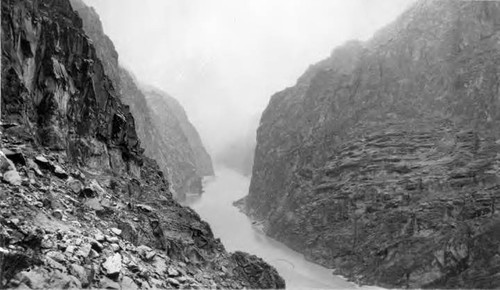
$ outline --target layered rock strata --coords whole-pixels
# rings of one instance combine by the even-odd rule
[[[308,259],[336,269],[340,273],[361,282],[393,287],[432,287],[495,288],[500,286],[500,256],[498,230],[500,219],[498,208],[500,177],[500,4],[489,1],[418,1],[395,21],[366,42],[352,41],[334,50],[330,57],[310,67],[295,85],[272,96],[259,127],[250,193],[240,204],[249,215],[263,222],[266,233],[305,254]]]

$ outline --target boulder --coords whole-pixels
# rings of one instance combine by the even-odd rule
[[[23,271],[16,275],[16,280],[27,285],[27,286],[31,288],[38,287],[36,286],[40,287],[45,284],[44,283],[45,279],[44,275],[45,273],[41,271],[35,271]]]
[[[66,267],[62,264],[49,257],[45,257],[45,264],[49,266],[50,268],[58,270],[62,272],[66,272]]]
[[[121,288],[120,284],[106,277],[103,277],[100,281],[100,288],[103,289],[114,289],[118,290],[123,289],[127,289],[125,288]]]
[[[168,275],[172,277],[176,277],[180,275],[179,271],[174,268],[170,266],[171,267],[168,267],[167,271]]]
[[[47,253],[46,256],[60,263],[65,263],[66,261],[66,257],[61,252],[57,251],[51,251]]]
[[[138,290],[139,288],[132,278],[128,277],[129,276],[124,276],[121,282],[121,289],[134,290]]]
[[[22,179],[16,169],[8,171],[4,173],[3,174],[3,180],[8,183],[12,185],[17,186],[21,185],[22,181]]]
[[[115,243],[113,243],[110,245],[110,249],[111,248],[113,252],[119,252],[121,248],[120,248],[119,244]]]
[[[78,180],[71,177],[67,180],[66,184],[71,191],[76,194],[78,194],[82,191],[83,187],[83,186],[82,182]]]
[[[90,283],[89,278],[89,274],[87,270],[83,267],[75,263],[74,263],[69,266],[69,272],[78,279],[84,288],[88,286]]]
[[[122,256],[118,253],[116,253],[110,257],[108,257],[104,263],[102,265],[103,269],[104,269],[107,276],[115,280],[117,279],[119,275],[122,268]]]
[[[29,271],[23,271],[16,275],[15,279],[33,289],[45,289],[49,288],[56,289],[78,289],[82,288],[82,284],[75,276],[66,274],[56,270],[50,273],[46,270],[39,267],[35,267],[35,268]]]
[[[80,257],[87,258],[89,255],[92,248],[92,245],[88,243],[83,243],[83,244],[79,246],[78,250],[76,251],[75,255]]]
[[[119,238],[115,236],[106,236],[106,241],[110,243],[117,243],[119,242]]]
[[[139,235],[137,230],[136,227],[133,222],[126,220],[122,220],[118,221],[119,226],[122,231],[121,236],[122,238],[131,242],[132,244],[137,245],[137,244],[139,240]]]
[[[84,205],[91,209],[97,211],[95,212],[103,211],[104,209],[104,207],[100,204],[100,200],[96,198],[92,198],[85,201]]]
[[[67,179],[69,175],[68,174],[62,167],[58,165],[54,165],[54,174],[58,177],[62,179]]]
[[[45,157],[41,155],[37,156],[36,156],[34,160],[37,165],[40,167],[38,168],[49,170],[53,170],[54,167],[53,166],[51,162]]]
[[[103,242],[105,241],[105,237],[103,233],[102,235],[102,231],[101,233],[100,231],[94,235],[94,239],[99,242]]]
[[[137,249],[138,254],[140,255],[142,259],[147,260],[147,261],[152,259],[156,254],[153,249],[152,249],[149,247],[144,245],[140,245]]]
[[[166,279],[166,282],[171,285],[177,288],[178,286],[179,288],[180,283],[177,279],[169,277],[169,278]]]
[[[110,229],[111,232],[118,236],[121,235],[122,231],[122,230],[113,227],[113,228]]]

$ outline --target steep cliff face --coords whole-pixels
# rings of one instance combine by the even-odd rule
[[[118,54],[112,42],[104,32],[98,15],[93,8],[87,6],[80,0],[71,0],[73,7],[83,19],[83,28],[95,44],[98,57],[102,60],[107,74],[112,79],[122,101],[129,106],[132,113],[135,117],[137,133],[145,149],[146,155],[157,160],[162,170],[172,178],[173,189],[181,194],[187,192],[201,192],[201,182],[202,176],[214,175],[211,159],[206,151],[196,130],[189,121],[182,106],[165,93],[167,101],[160,103],[171,105],[169,111],[173,114],[166,118],[182,127],[177,130],[170,130],[169,126],[164,125],[153,111],[155,110],[146,99],[145,93],[140,89],[134,76],[124,68],[119,66]],[[194,165],[194,168],[188,167]]]
[[[153,122],[158,125],[158,130],[159,134],[156,137],[163,147],[160,153],[161,158],[165,159],[167,164],[172,166],[168,173],[174,183],[181,185],[179,192],[200,192],[202,188],[201,180],[198,176],[209,175],[213,175],[213,170],[210,157],[201,144],[200,137],[189,121],[181,105],[176,100],[160,90],[150,87],[143,88],[153,118]]]
[[[156,132],[150,116],[145,97],[136,85],[135,81],[130,73],[123,68],[119,66],[118,54],[111,39],[105,34],[99,16],[93,8],[87,6],[80,0],[71,0],[70,3],[74,9],[82,19],[83,29],[94,45],[97,56],[102,63],[106,74],[111,80],[117,94],[124,103],[130,106],[130,109],[136,120],[136,130],[138,135],[144,146],[147,153],[151,152],[153,147],[152,137]]]
[[[2,113],[0,162],[0,288],[62,289],[87,287],[109,289],[194,288],[220,287],[231,288],[284,288],[284,282],[274,269],[258,258],[244,253],[227,253],[219,240],[215,239],[209,226],[193,210],[181,206],[173,200],[168,182],[156,163],[143,155],[134,125],[134,119],[115,91],[112,81],[107,75],[92,43],[82,30],[82,21],[72,9],[68,0],[4,0],[1,4],[2,68]]]
[[[500,181],[500,3],[486,1],[419,1],[393,23],[380,31],[368,42],[352,41],[334,50],[329,58],[309,68],[294,86],[274,95],[262,116],[258,132],[256,153],[249,195],[244,199],[244,211],[263,222],[267,233],[304,253],[311,260],[337,269],[341,273],[363,282],[400,287],[499,287],[500,251],[496,245],[500,240],[496,230],[500,225],[499,211],[495,206],[498,202]]]
[[[107,76],[111,79],[114,86],[117,91],[121,85],[120,70],[118,59],[119,56],[111,40],[104,32],[103,27],[98,14],[93,8],[88,6],[81,0],[70,0],[71,6],[78,14],[82,20],[82,26],[84,31],[90,38],[93,43],[97,53],[97,55],[103,64]]]
[[[137,167],[141,162],[141,154],[140,143],[135,131],[133,118],[128,108],[120,102],[110,80],[105,74],[102,64],[97,58],[95,50],[81,29],[82,25],[81,19],[73,12],[67,1],[32,2],[31,8],[26,1],[16,5],[9,1],[2,5],[2,75],[2,116],[6,122],[21,124],[17,129],[17,133],[29,139],[34,138],[36,142],[53,150],[63,151],[74,161],[91,169],[109,169],[117,173],[130,172],[138,174]],[[50,10],[51,19],[41,13],[39,17],[34,9]]]
[[[200,176],[211,176],[215,174],[210,156],[204,147],[199,134],[193,125],[191,124],[185,111],[181,104],[173,97],[157,88],[147,86],[142,89],[146,95],[148,105],[157,119],[154,124],[162,124],[162,129],[168,118],[171,118],[177,122],[180,130],[180,133],[168,132],[164,136],[179,134],[178,135],[184,135],[188,143],[180,147],[192,149],[186,155],[186,159],[192,159],[197,171]]]

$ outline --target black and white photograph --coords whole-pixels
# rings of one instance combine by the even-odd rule
[[[296,289],[300,290],[341,289],[373,290],[396,289],[500,289],[500,0],[1,0],[0,185],[0,289],[114,289],[118,290],[183,289]]]

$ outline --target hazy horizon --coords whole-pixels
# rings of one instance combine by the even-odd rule
[[[351,39],[367,40],[376,31],[392,21],[406,9],[414,0],[314,0],[254,0],[250,1],[238,0],[142,0],[84,0],[88,4],[94,7],[100,16],[106,34],[112,39],[119,54],[120,63],[131,71],[141,82],[158,87],[178,100],[184,107],[191,121],[199,132],[208,150],[213,156],[240,138],[244,138],[252,130],[268,102],[271,95],[293,85],[308,66],[328,57],[334,48]]]

